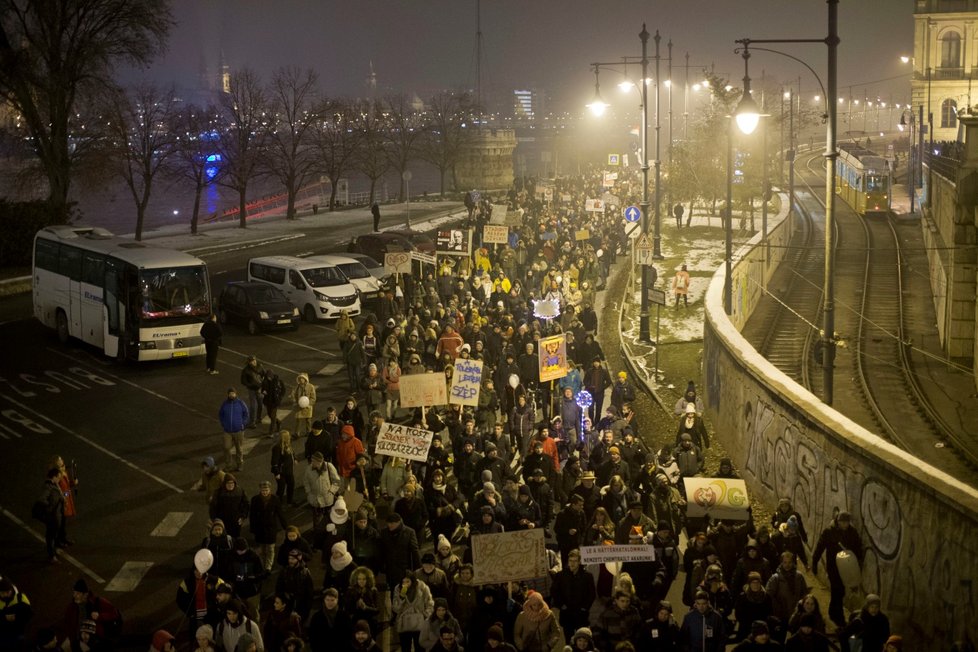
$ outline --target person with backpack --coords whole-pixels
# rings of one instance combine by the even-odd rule
[[[272,371],[269,370],[265,372],[262,382],[261,389],[263,403],[270,420],[268,435],[269,438],[273,438],[281,430],[281,422],[278,417],[278,410],[281,405],[286,393],[286,387],[280,377]]]
[[[216,639],[226,652],[238,649],[238,642],[246,635],[250,636],[257,645],[257,650],[265,649],[259,625],[245,615],[244,608],[240,601],[236,599],[230,602],[226,610],[225,619],[220,622],[215,633]]]

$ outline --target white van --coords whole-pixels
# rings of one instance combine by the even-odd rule
[[[352,284],[359,290],[362,300],[366,301],[374,299],[379,295],[381,288],[380,283],[361,262],[350,257],[339,255],[314,255],[306,258],[306,260],[314,260],[338,267]]]
[[[318,319],[334,319],[340,316],[341,311],[346,310],[351,317],[361,313],[360,293],[337,266],[315,260],[285,256],[271,256],[251,259],[248,264],[248,280],[267,283],[280,289],[301,312],[306,321],[314,322]]]

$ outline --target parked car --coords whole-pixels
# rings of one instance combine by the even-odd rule
[[[253,282],[230,282],[223,289],[218,299],[218,311],[219,319],[222,324],[243,324],[252,335],[257,334],[263,330],[286,329],[297,330],[301,317],[299,311],[280,290],[265,283]]]
[[[366,254],[358,253],[347,253],[346,256],[361,263],[374,278],[383,283],[389,275],[385,270],[383,263],[378,261]]]
[[[423,253],[430,254],[434,254],[436,249],[434,240],[425,233],[408,229],[396,229],[385,231],[385,233],[398,235],[403,237],[414,245],[417,250]]]
[[[293,305],[298,307],[306,321],[313,323],[321,319],[337,319],[345,310],[350,317],[361,314],[360,292],[347,279],[339,267],[318,261],[288,256],[269,256],[251,259],[248,264],[248,280],[263,282],[281,290]]]
[[[352,239],[347,249],[348,252],[365,254],[377,261],[382,262],[386,253],[398,251],[413,251],[417,250],[410,240],[399,234],[390,232],[380,232],[361,235]]]
[[[371,274],[362,263],[348,256],[331,254],[327,255],[315,255],[307,257],[306,260],[320,261],[339,268],[350,282],[360,291],[361,300],[372,300],[378,296],[381,289],[380,282],[375,278]]]

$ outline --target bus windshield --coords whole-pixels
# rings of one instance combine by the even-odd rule
[[[141,316],[143,320],[154,320],[173,317],[204,316],[210,314],[210,300],[205,266],[196,266],[146,270],[140,270],[139,279],[142,302],[142,312]]]
[[[348,282],[342,272],[337,267],[327,266],[326,267],[314,268],[303,270],[302,274],[309,285],[314,288],[337,286],[345,284]]]

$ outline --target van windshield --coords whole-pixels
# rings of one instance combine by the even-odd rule
[[[371,277],[368,271],[362,264],[355,262],[349,263],[341,263],[337,265],[348,279],[358,279]]]
[[[315,288],[337,286],[346,284],[348,281],[339,268],[332,266],[325,266],[325,267],[306,269],[301,272],[309,286]]]

